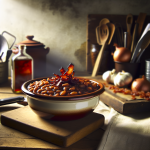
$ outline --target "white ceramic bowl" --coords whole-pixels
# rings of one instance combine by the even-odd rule
[[[42,79],[44,78],[38,78],[40,79],[36,79],[25,82],[22,86],[22,90],[27,96],[27,100],[30,107],[35,113],[41,117],[47,118],[55,120],[71,120],[80,118],[84,116],[93,111],[96,106],[98,105],[100,97],[100,94],[103,93],[104,89],[104,87],[101,83],[97,82],[97,83],[100,87],[99,89],[93,92],[86,94],[79,95],[73,96],[45,96],[37,95],[32,93],[27,90],[27,86],[31,83],[35,81],[37,81]],[[97,81],[89,80],[95,82]]]

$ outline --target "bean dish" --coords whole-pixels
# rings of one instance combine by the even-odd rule
[[[58,75],[54,74],[55,77],[50,77],[43,79],[39,81],[34,81],[34,82],[29,84],[27,88],[29,91],[35,94],[49,96],[72,96],[86,94],[93,92],[99,89],[100,87],[97,83],[86,79],[82,79],[75,77],[74,76],[74,65],[72,64],[70,64],[67,71],[63,68],[60,69],[61,75]]]

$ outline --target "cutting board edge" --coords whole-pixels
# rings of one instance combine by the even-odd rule
[[[130,101],[126,100],[127,101],[123,102],[113,95],[112,95],[106,91],[104,92],[100,95],[100,100],[105,104],[111,107],[115,110],[122,114],[126,115],[136,113],[146,112],[150,111],[150,102],[146,100],[137,100],[133,101],[135,100]]]
[[[74,143],[85,137],[98,129],[102,126],[104,125],[104,116],[101,114],[99,114],[100,116],[99,120],[97,120],[91,124],[90,124],[84,128],[85,129],[80,130],[74,134],[70,135],[69,139],[68,137],[67,140],[68,143],[70,143],[66,145],[69,146]],[[82,137],[78,138],[74,140],[74,137],[78,137],[76,136],[80,133],[79,132],[81,133],[82,131]],[[85,133],[85,131],[87,131],[88,129],[88,132]],[[91,127],[95,126],[94,127],[94,128]],[[72,142],[73,141],[75,142]]]
[[[145,112],[149,112],[150,111],[149,107],[150,109],[150,102],[149,102],[146,100],[141,100],[137,103],[136,103],[128,102],[130,103],[125,103],[124,108],[123,114],[127,115],[130,114],[138,113]],[[132,106],[133,104],[133,108]]]
[[[104,116],[101,114],[100,114],[93,112],[90,116],[90,113],[88,118],[88,114],[84,119],[88,124],[87,126],[82,125],[79,130],[79,133],[78,130],[69,134],[65,136],[56,134],[52,132],[49,132],[40,128],[34,127],[32,125],[25,122],[20,121],[15,114],[13,113],[17,111],[18,114],[18,110],[20,111],[24,111],[28,109],[28,106],[24,106],[26,107],[16,109],[8,112],[3,113],[1,116],[1,124],[17,130],[33,136],[46,141],[57,145],[63,147],[67,147],[81,139],[85,137],[86,136],[99,128],[104,124]],[[93,126],[93,128],[90,132],[90,130],[86,130],[88,129]],[[68,141],[71,135],[73,140],[72,140]],[[77,134],[78,139],[74,139]],[[12,117],[12,116],[16,116],[17,117]],[[89,120],[87,122],[86,120],[88,119]],[[89,121],[90,120],[89,119],[92,120],[93,121]],[[92,117],[94,117],[95,118],[90,118]],[[78,120],[77,123],[79,123]],[[80,134],[83,133],[85,134]],[[69,143],[67,142],[69,141]]]
[[[1,117],[1,124],[15,129],[25,133],[31,135],[40,139],[44,140],[48,142],[50,142],[57,145],[64,147],[66,147],[64,143],[66,143],[66,138],[64,141],[63,139],[60,135],[59,140],[59,144],[58,142],[58,138],[57,139],[57,144],[55,141],[56,135],[54,133],[52,138],[48,138],[47,140],[46,135],[42,136],[42,139],[41,136],[42,134],[38,132],[40,131],[37,132],[38,129],[35,128],[34,131],[33,130],[33,129],[29,124],[28,127],[27,131],[26,129],[26,124],[24,124],[18,121],[14,121],[14,120],[10,118],[5,116],[2,114]],[[36,136],[33,134],[33,131],[35,133],[38,133]],[[32,130],[32,132],[31,134],[30,130],[31,132]],[[19,127],[18,125],[19,123]],[[57,136],[58,137],[58,134]]]
[[[118,101],[118,99],[116,97],[105,91],[106,92],[103,92],[100,96],[100,101],[101,101],[107,105],[113,108],[117,111],[121,113],[123,113],[123,104],[125,104],[121,101]]]

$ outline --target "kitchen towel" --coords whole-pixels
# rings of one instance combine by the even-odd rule
[[[145,113],[141,113],[128,115],[123,115],[119,113],[112,108],[108,108],[110,109],[110,112],[108,116],[107,114],[107,119],[109,119],[106,130],[103,136],[102,140],[99,145],[97,149],[98,150],[149,150],[150,148],[150,112]]]

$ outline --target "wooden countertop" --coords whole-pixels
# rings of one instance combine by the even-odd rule
[[[58,150],[68,150],[73,149],[84,150],[86,149],[90,150],[94,150],[98,147],[104,133],[104,130],[100,128],[94,132],[77,142],[70,146],[66,148],[62,148],[56,145],[44,141],[37,138],[21,132],[17,130],[13,129],[3,125],[0,122],[0,149],[13,149],[17,148],[22,149],[26,148],[27,149],[36,149],[41,150],[39,149]],[[5,98],[19,96],[26,96],[23,94],[14,94],[11,89],[10,86],[10,78],[6,84],[0,85],[0,98]],[[24,107],[25,106],[15,103],[13,104],[11,104],[0,106],[0,115],[5,112],[22,107]],[[102,77],[97,77],[97,79],[101,78]]]

